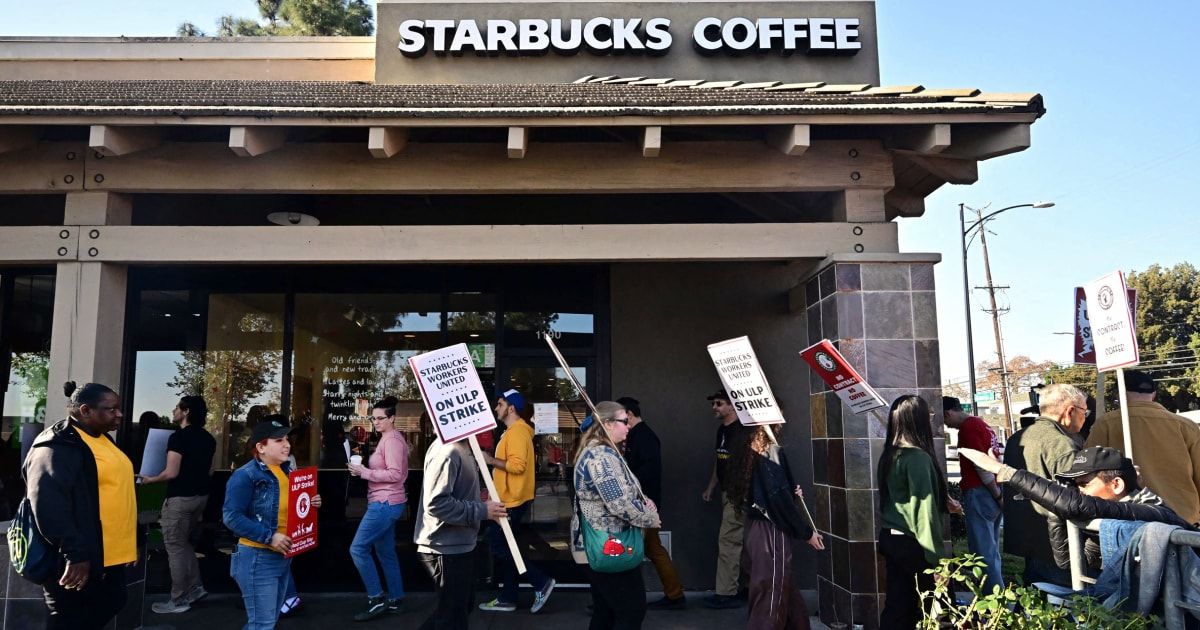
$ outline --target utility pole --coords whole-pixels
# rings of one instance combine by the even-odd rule
[[[982,224],[982,212],[977,210],[976,213],[979,218],[980,224],[979,232],[983,254],[986,283],[990,301],[990,312],[992,319],[997,353],[1000,369],[1002,401],[1006,421],[1009,427],[1010,434],[1016,431],[1011,411],[1007,366],[1003,348],[1003,344],[999,317],[1000,313],[997,306],[995,295],[996,287],[993,283],[990,267],[986,237],[986,226]]]

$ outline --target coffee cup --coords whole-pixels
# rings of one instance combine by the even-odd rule
[[[357,465],[361,465],[363,459],[361,455],[352,455],[349,460],[351,464]]]

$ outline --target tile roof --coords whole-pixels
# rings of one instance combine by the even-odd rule
[[[1033,93],[983,93],[975,89],[926,90],[920,86],[875,87],[859,84],[829,85],[819,82],[800,83],[719,81],[692,79],[590,76],[569,84],[385,85],[359,82],[224,80],[0,80],[0,115],[252,116],[320,118],[523,116],[527,117],[661,115],[880,114],[995,113],[1025,113],[1041,116],[1045,111],[1041,96]]]

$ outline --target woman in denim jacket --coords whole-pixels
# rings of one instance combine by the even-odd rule
[[[288,505],[288,483],[290,444],[287,438],[290,428],[282,415],[265,416],[253,429],[251,437],[254,458],[233,472],[227,485],[223,511],[223,522],[240,539],[231,560],[231,574],[242,592],[248,619],[242,630],[272,630],[275,626],[285,597],[291,559],[284,556],[291,548],[291,540],[286,534],[286,521]],[[310,501],[314,508],[320,508],[321,500],[319,494]]]
[[[628,435],[628,415],[624,407],[614,402],[604,401],[596,405],[597,421],[589,417],[581,426],[582,434],[576,457],[574,484],[582,516],[593,529],[616,535],[628,527],[657,528],[662,525],[655,504],[643,495],[639,484],[624,461],[618,446]],[[623,572],[608,573],[589,570],[594,608],[589,630],[632,629],[640,628],[646,613],[645,588],[640,567]]]

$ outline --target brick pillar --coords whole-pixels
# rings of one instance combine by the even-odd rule
[[[809,343],[829,338],[889,404],[900,395],[916,393],[925,398],[935,415],[934,434],[939,454],[944,452],[933,265],[941,258],[935,254],[846,254],[826,258],[805,285]],[[876,629],[884,600],[884,564],[876,549],[880,521],[875,468],[887,433],[885,424],[869,414],[855,415],[812,373],[810,390],[815,496],[812,501],[818,526],[825,536],[827,551],[821,555],[818,567],[818,592],[821,620],[826,623],[838,621]]]

